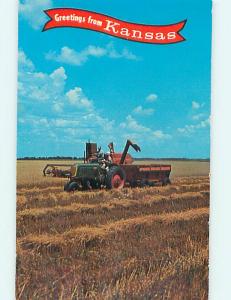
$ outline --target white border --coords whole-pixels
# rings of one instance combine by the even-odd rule
[[[0,231],[0,299],[5,300],[10,300],[15,299],[15,213],[15,199],[16,191],[15,187],[16,175],[15,167],[16,149],[16,101],[17,79],[17,17],[18,19],[17,9],[18,3],[14,0],[3,1],[0,1],[0,9],[1,13],[0,22],[0,93],[0,139],[1,143],[0,148]]]
[[[212,68],[212,136],[211,167],[211,207],[210,230],[210,300],[230,300],[231,280],[231,186],[231,103],[230,91],[231,87],[231,77],[230,73],[231,67],[231,27],[230,23],[231,5],[231,0],[214,0],[213,7],[213,50],[212,55],[213,59]],[[15,276],[15,182],[16,174],[15,169],[16,147],[16,103],[17,69],[17,1],[13,0],[0,1],[0,9],[1,13],[0,24],[1,31],[0,38],[0,138],[1,143],[0,150],[0,189],[1,193],[0,206],[0,299],[11,300],[15,298],[15,290],[14,286]]]
[[[231,87],[231,30],[230,20],[231,8],[231,0],[214,0],[213,7],[213,39],[212,62],[212,124],[211,171],[211,204],[210,227],[210,298],[212,300],[231,300],[231,192],[231,132],[231,97],[230,93]]]

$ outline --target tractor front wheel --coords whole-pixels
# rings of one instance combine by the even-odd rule
[[[73,192],[79,189],[79,186],[77,182],[73,182],[65,184],[64,189],[64,191],[69,192]]]
[[[125,173],[123,169],[121,167],[117,166],[112,166],[109,170],[107,174],[106,181],[106,187],[109,189],[121,189],[124,187],[125,183]]]

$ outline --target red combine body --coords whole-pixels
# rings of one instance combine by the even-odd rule
[[[112,159],[112,160],[114,164],[120,164],[121,159],[122,155],[122,153],[112,153],[110,154]],[[128,165],[133,163],[134,161],[131,155],[129,154],[127,154],[124,162],[124,165]]]

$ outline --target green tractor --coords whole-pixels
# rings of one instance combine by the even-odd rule
[[[125,172],[121,165],[125,164],[132,163],[133,160],[131,156],[127,153],[130,146],[131,146],[137,151],[141,151],[138,145],[134,144],[129,140],[128,140],[124,149],[123,153],[115,153],[113,143],[111,143],[108,145],[110,152],[104,155],[101,151],[101,148],[97,149],[97,143],[86,143],[86,150],[84,153],[84,163],[72,166],[70,180],[64,185],[64,190],[68,192],[79,190],[87,190],[104,188],[111,189],[118,189],[123,188],[125,184],[126,178]]]
[[[67,192],[79,190],[84,190],[99,189],[105,187],[109,189],[116,188],[123,188],[125,181],[125,175],[124,171],[121,167],[114,165],[110,166],[110,168],[104,168],[101,164],[93,163],[87,164],[80,164],[76,165],[74,174],[71,176],[70,181],[65,184],[64,189]]]

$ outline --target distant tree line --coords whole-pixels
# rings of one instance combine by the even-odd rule
[[[138,160],[142,161],[147,160],[164,160],[179,161],[194,161],[209,162],[210,160],[210,158],[177,158],[171,157],[169,158],[134,158],[134,160]]]
[[[18,160],[83,160],[83,158],[82,157],[78,157],[64,156],[49,156],[45,157],[47,156],[39,157],[41,156],[37,157],[26,157],[28,156],[24,157],[18,158]]]
[[[25,157],[18,158],[18,160],[82,160],[85,158],[81,157],[62,156],[54,156],[30,157],[27,156]],[[151,158],[145,157],[147,158],[134,158],[134,160],[144,161],[147,160],[153,160],[157,161],[160,160],[183,161],[195,161],[208,162],[211,160],[208,158],[203,159],[199,158],[194,158],[196,159],[190,158]]]

